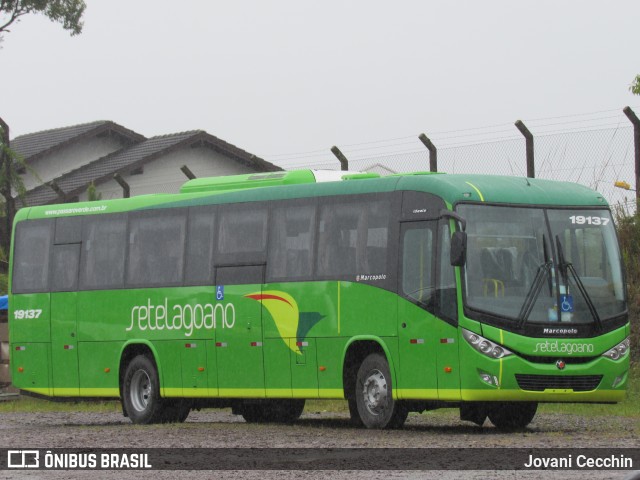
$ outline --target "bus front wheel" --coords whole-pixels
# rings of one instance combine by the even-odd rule
[[[157,369],[153,361],[146,355],[138,355],[131,360],[125,371],[122,388],[123,392],[122,399],[125,410],[128,416],[134,424],[144,424],[159,423],[164,420],[162,405],[159,390],[159,379]]]
[[[488,412],[489,419],[497,428],[506,430],[513,429],[520,429],[526,427],[533,419],[537,410],[537,402],[502,402],[491,406]]]
[[[358,371],[356,381],[356,403],[357,411],[364,427],[381,429],[388,428],[401,428],[407,418],[408,412],[404,406],[393,399],[390,369],[386,359],[382,354],[374,353],[367,356],[362,363]]]

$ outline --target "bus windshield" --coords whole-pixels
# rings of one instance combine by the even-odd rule
[[[468,308],[522,325],[526,322],[574,324],[597,323],[624,313],[626,308],[620,257],[613,222],[609,211],[598,209],[549,209],[462,204],[456,209],[467,221],[468,244],[464,278],[464,290],[465,304]]]

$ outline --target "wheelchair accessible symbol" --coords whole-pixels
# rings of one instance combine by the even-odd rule
[[[568,312],[570,313],[574,311],[574,306],[573,299],[572,295],[566,295],[562,294],[564,295],[560,295],[561,308],[561,312]]]
[[[224,286],[216,286],[216,300],[221,301],[224,299]]]

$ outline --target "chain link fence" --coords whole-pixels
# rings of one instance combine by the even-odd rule
[[[636,210],[635,191],[614,187],[614,181],[625,181],[632,185],[635,180],[633,127],[620,109],[590,114],[534,120],[524,122],[534,135],[535,169],[537,178],[580,183],[600,192],[613,207],[621,208],[629,214]],[[425,132],[437,148],[438,171],[449,173],[465,173],[526,176],[526,157],[525,140],[512,123],[474,129],[433,133]],[[415,136],[339,147],[349,160],[349,170],[378,172],[382,175],[429,170],[429,152]],[[271,161],[285,168],[340,169],[339,163],[328,150],[268,157]]]

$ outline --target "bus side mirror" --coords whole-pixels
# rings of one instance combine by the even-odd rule
[[[461,231],[457,231],[453,233],[451,239],[450,258],[450,262],[452,266],[457,266],[462,267],[465,263],[466,256],[467,238],[467,234]]]

